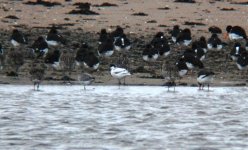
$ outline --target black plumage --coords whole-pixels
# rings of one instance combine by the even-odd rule
[[[215,26],[212,26],[208,28],[208,31],[213,34],[221,34],[222,32],[222,31],[219,27]]]
[[[222,49],[223,46],[222,43],[221,39],[219,38],[217,34],[212,34],[210,38],[209,38],[207,43],[208,49],[218,49],[218,50]]]
[[[114,47],[113,42],[111,38],[107,38],[107,40],[103,42],[100,44],[99,43],[98,50],[98,55],[100,56],[107,57],[111,56],[114,52]]]
[[[38,58],[44,56],[45,56],[45,55],[48,51],[48,45],[44,38],[40,36],[40,38],[39,36],[37,40],[35,40],[35,41],[32,45],[31,47]]]
[[[180,29],[179,25],[176,25],[174,26],[172,31],[170,31],[171,37],[173,42],[176,43],[176,40],[178,36],[182,30]]]
[[[228,25],[226,28],[227,33],[229,34],[229,38],[232,39],[230,40],[237,39],[241,39],[239,38],[247,39],[247,36],[245,31],[242,27],[238,26],[232,26]],[[234,34],[241,37],[237,38],[233,38],[235,37],[231,38],[233,37],[230,38],[230,33],[231,34]]]
[[[204,68],[204,66],[200,59],[195,56],[195,55],[188,53],[187,53],[183,55],[182,56],[180,59],[185,62],[187,66],[189,69],[194,69],[192,68],[197,67],[201,69],[202,68]]]
[[[21,44],[28,44],[26,36],[24,36],[22,32],[16,29],[14,29],[11,36],[11,40],[10,38],[12,44],[15,46],[19,46]]]
[[[52,26],[52,27],[47,35],[46,40],[49,45],[51,45],[55,46],[59,44],[59,43],[66,44],[66,40],[63,36],[59,34],[55,26]]]
[[[159,54],[158,50],[153,47],[149,44],[145,47],[145,48],[142,53],[143,59],[143,60],[148,61],[148,62],[157,60],[157,59],[159,55]]]
[[[186,46],[188,46],[191,42],[192,40],[191,33],[190,29],[186,28],[187,29],[182,30],[177,37],[176,42],[178,44],[182,44]]]

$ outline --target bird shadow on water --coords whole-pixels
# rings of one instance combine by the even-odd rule
[[[200,90],[199,89],[196,91],[201,92],[210,93],[215,91],[213,90],[206,90],[208,89]]]

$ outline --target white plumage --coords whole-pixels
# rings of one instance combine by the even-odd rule
[[[129,71],[123,68],[120,68],[113,66],[111,68],[111,74],[114,78],[121,79],[127,76],[131,75]]]
[[[119,86],[121,84],[120,80],[125,78],[126,76],[130,76],[131,74],[129,71],[124,68],[120,68],[115,66],[116,65],[111,64],[113,65],[110,65],[111,72],[110,70],[110,72],[111,76],[117,79],[118,79],[119,83]]]

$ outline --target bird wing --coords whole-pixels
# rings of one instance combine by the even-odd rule
[[[129,71],[125,70],[127,69],[121,68],[116,68],[112,70],[112,73],[117,74],[130,74]]]

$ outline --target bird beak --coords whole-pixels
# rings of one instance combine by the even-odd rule
[[[224,38],[226,41],[228,38],[228,33],[224,33],[223,39]]]

